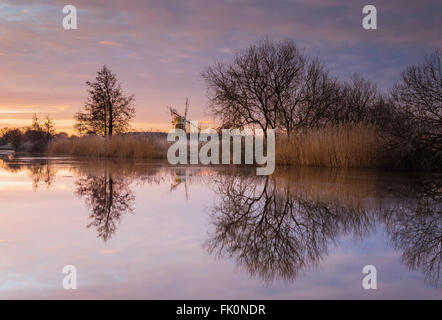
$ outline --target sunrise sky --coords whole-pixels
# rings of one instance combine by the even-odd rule
[[[191,107],[188,116],[193,120],[210,120],[204,109],[207,102],[205,85],[201,77],[201,72],[215,60],[230,60],[235,52],[267,36],[274,39],[292,38],[310,54],[318,57],[326,63],[333,73],[345,79],[356,72],[378,83],[381,88],[389,89],[406,65],[421,61],[425,54],[442,45],[442,4],[440,0],[392,0],[388,1],[332,0],[272,0],[197,0],[163,1],[129,0],[1,0],[0,5],[0,127],[29,125],[33,112],[44,116],[48,113],[54,119],[58,130],[72,132],[73,116],[83,104],[86,97],[85,81],[93,79],[97,70],[105,63],[118,75],[126,92],[135,94],[137,105],[137,115],[133,123],[135,129],[166,130],[170,128],[170,118],[165,107],[171,105],[182,111],[186,97],[190,97]],[[362,29],[362,7],[367,4],[375,5],[378,13],[378,31]],[[63,7],[68,4],[76,5],[78,12],[78,30],[63,30]]]

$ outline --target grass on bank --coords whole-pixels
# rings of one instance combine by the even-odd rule
[[[276,151],[275,158],[276,164],[300,166],[335,167],[349,168],[354,167],[377,167],[377,151],[380,145],[374,127],[362,126],[344,126],[314,129],[294,135],[289,139],[285,136],[276,136]],[[69,138],[55,139],[49,143],[48,150],[49,155],[67,155],[97,158],[150,159],[166,159],[169,144],[166,140],[166,135],[127,135],[125,136],[115,136],[111,139],[95,136],[91,136],[79,138]]]

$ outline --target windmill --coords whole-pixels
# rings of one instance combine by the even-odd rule
[[[181,129],[187,132],[186,127],[187,129],[187,123],[191,124],[189,120],[187,120],[187,115],[189,107],[189,100],[190,99],[186,98],[184,116],[180,115],[175,108],[169,107],[169,111],[172,117],[172,124],[175,129]]]

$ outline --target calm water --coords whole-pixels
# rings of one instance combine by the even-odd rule
[[[165,164],[141,162],[126,163],[81,161],[65,158],[3,158],[0,162],[0,298],[81,298],[194,299],[261,298],[265,299],[346,298],[420,298],[441,299],[442,219],[442,175],[414,175],[378,173],[372,171],[319,169],[278,169],[272,177],[257,177],[252,169],[204,167],[171,167]],[[66,265],[77,266],[78,290],[62,289],[62,268]],[[378,290],[363,290],[362,285],[364,265],[376,265],[378,278]]]

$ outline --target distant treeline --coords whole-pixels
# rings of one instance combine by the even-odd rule
[[[34,113],[31,126],[22,128],[6,128],[0,129],[0,147],[12,148],[16,151],[35,152],[43,152],[45,151],[50,140],[57,136],[58,137],[67,137],[66,133],[55,134],[54,121],[48,116],[42,120]]]

